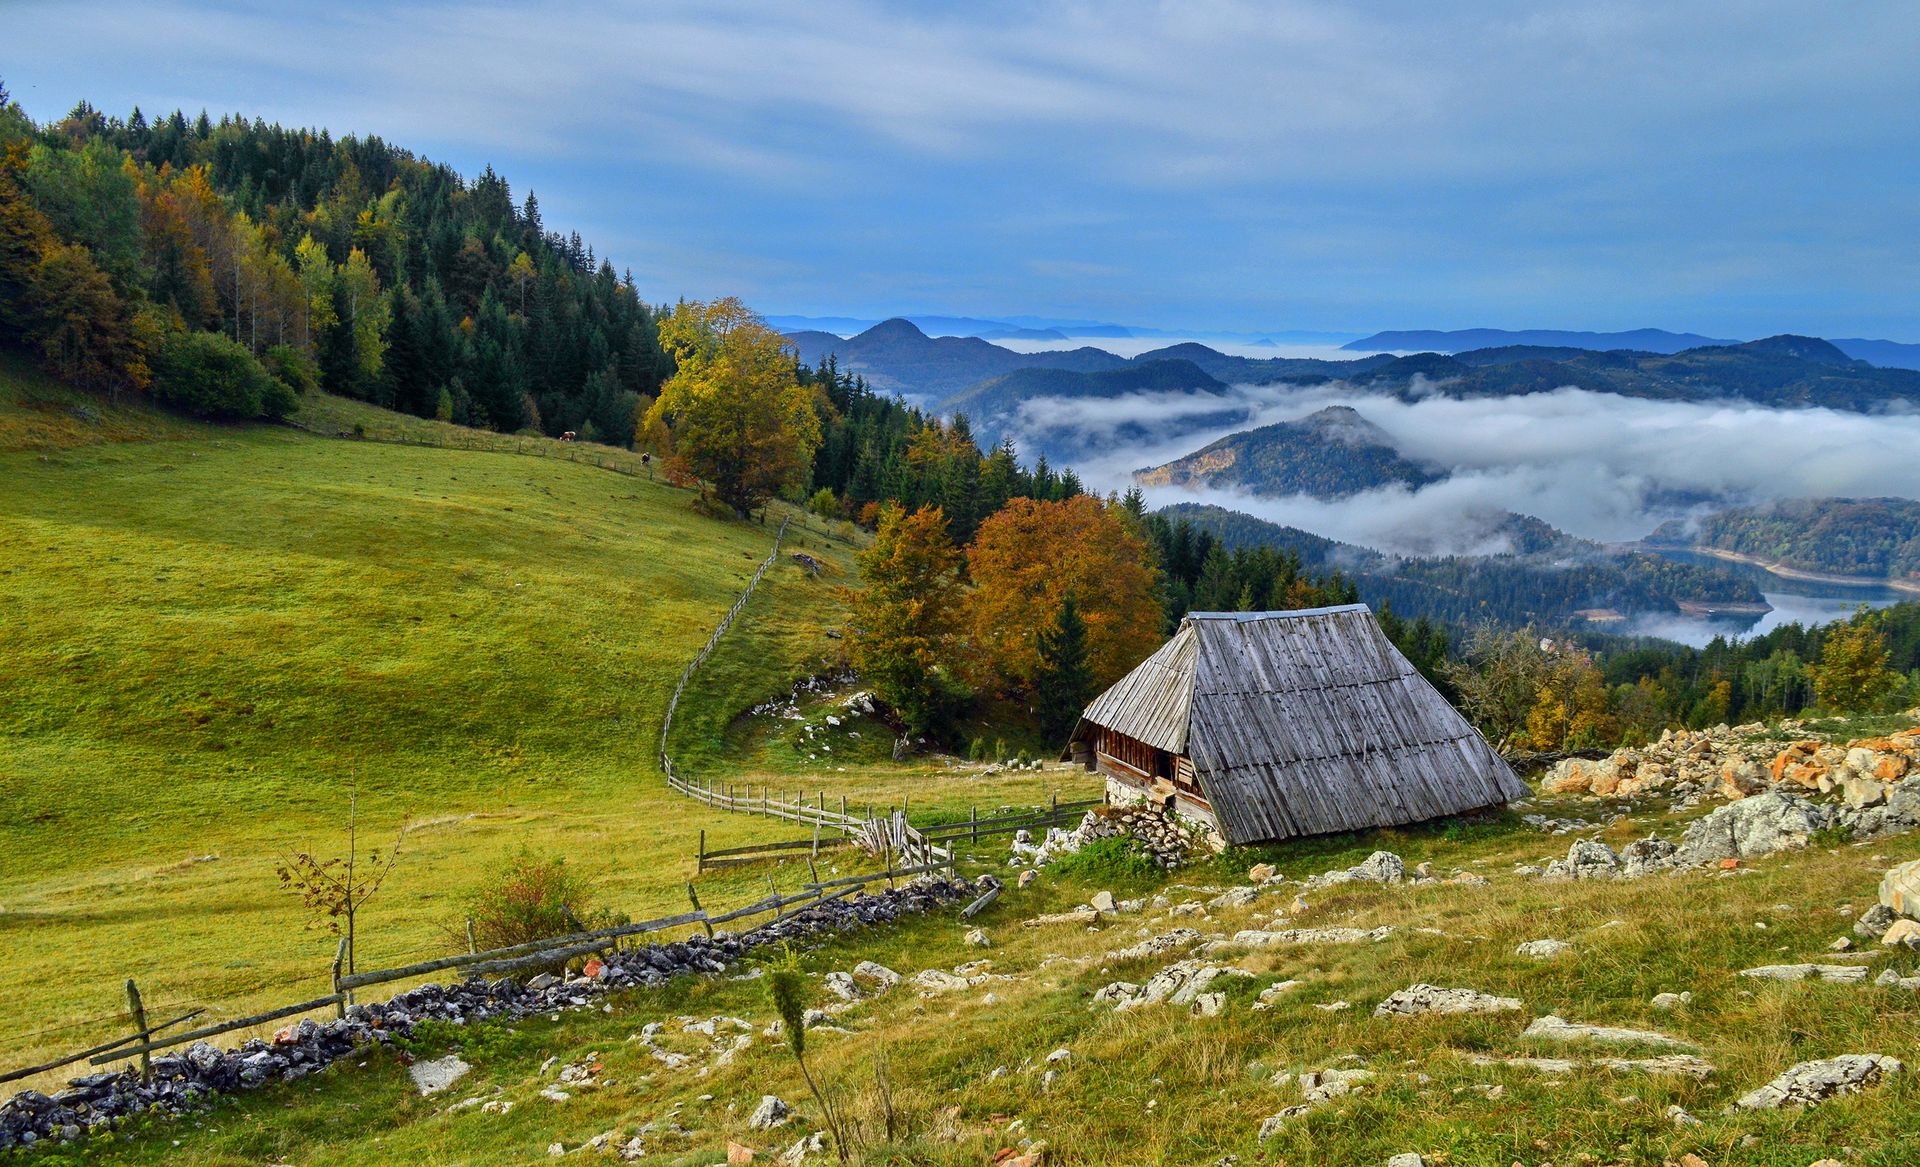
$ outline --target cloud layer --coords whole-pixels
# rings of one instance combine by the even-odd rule
[[[1256,425],[1295,418],[1332,404],[1351,405],[1390,434],[1402,455],[1454,469],[1451,478],[1421,489],[1386,488],[1331,502],[1306,497],[1262,498],[1238,492],[1158,488],[1148,493],[1156,505],[1183,500],[1212,502],[1346,541],[1408,554],[1479,553],[1502,548],[1493,528],[1507,510],[1535,515],[1572,534],[1601,541],[1636,540],[1667,519],[1684,516],[1702,505],[1812,496],[1920,496],[1920,414],[1865,415],[1827,410],[1775,410],[1738,403],[1678,403],[1641,400],[1570,389],[1515,398],[1464,400],[1432,395],[1410,402],[1335,385],[1306,388],[1237,386],[1228,399]],[[1015,439],[1070,427],[1095,436],[1132,423],[1161,433],[1223,403],[1221,397],[1141,395],[1104,401],[1042,399],[1024,403]],[[1235,423],[1072,460],[1078,472],[1099,490],[1125,489],[1131,470],[1172,460],[1241,427]]]

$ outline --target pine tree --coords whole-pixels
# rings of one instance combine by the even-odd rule
[[[1040,666],[1035,678],[1036,704],[1043,731],[1050,740],[1059,740],[1071,731],[1082,711],[1094,695],[1094,680],[1089,660],[1086,625],[1080,616],[1073,592],[1069,591],[1065,596],[1055,623],[1041,632],[1039,639]]]

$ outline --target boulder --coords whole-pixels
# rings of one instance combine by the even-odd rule
[[[1620,857],[1608,845],[1592,840],[1580,840],[1570,845],[1567,860],[1550,863],[1545,874],[1550,877],[1580,880],[1614,878],[1621,874],[1622,866]]]
[[[1769,788],[1769,779],[1766,771],[1756,763],[1745,760],[1734,760],[1727,763],[1722,767],[1718,789],[1723,796],[1732,801],[1763,793]]]
[[[1854,1093],[1881,1082],[1885,1077],[1904,1069],[1903,1063],[1889,1056],[1878,1054],[1848,1054],[1828,1059],[1804,1062],[1790,1068],[1765,1085],[1739,1098],[1733,1105],[1734,1109],[1761,1110],[1813,1105],[1832,1097]]]
[[[1392,994],[1374,1009],[1374,1017],[1397,1016],[1479,1014],[1517,1011],[1525,1007],[1519,999],[1495,996],[1464,988],[1447,988],[1421,982]]]
[[[1806,845],[1812,834],[1833,824],[1832,810],[1797,796],[1774,790],[1721,807],[1689,826],[1672,859],[1677,865],[1688,866],[1759,856]]]
[[[456,1054],[440,1058],[415,1062],[408,1069],[409,1076],[422,1096],[428,1096],[446,1090],[466,1075],[473,1068]]]
[[[1856,935],[1868,939],[1880,940],[1899,916],[1893,909],[1883,904],[1876,904],[1865,912],[1854,924],[1853,930]]]
[[[1536,1020],[1524,1030],[1522,1036],[1558,1041],[1593,1041],[1616,1044],[1636,1043],[1670,1047],[1693,1048],[1692,1043],[1653,1031],[1572,1023],[1556,1015],[1549,1014]]]
[[[1090,901],[1090,905],[1095,911],[1107,914],[1114,914],[1118,910],[1115,898],[1111,892],[1106,890],[1101,890],[1093,895]]]
[[[1895,921],[1881,938],[1881,943],[1888,947],[1904,947],[1915,950],[1920,950],[1920,924],[1910,919],[1901,918]]]
[[[1914,860],[1894,866],[1884,876],[1879,889],[1879,903],[1895,913],[1911,917],[1920,917],[1920,860]]]
[[[1739,975],[1752,978],[1784,980],[1790,981],[1813,980],[1846,983],[1862,983],[1867,979],[1868,969],[1865,965],[1836,965],[1803,963],[1763,966],[1741,970]]]
[[[1566,942],[1554,939],[1541,939],[1520,944],[1514,952],[1518,955],[1538,960],[1553,959],[1571,950],[1572,946]]]
[[[864,960],[853,966],[852,975],[855,980],[873,982],[882,992],[899,984],[904,979],[898,972],[870,960]]]
[[[1652,836],[1627,845],[1619,854],[1622,875],[1629,878],[1635,878],[1670,865],[1677,848],[1673,843]]]
[[[750,1116],[748,1122],[751,1129],[761,1131],[774,1129],[784,1124],[792,1115],[791,1107],[778,1097],[771,1095],[764,1095]]]

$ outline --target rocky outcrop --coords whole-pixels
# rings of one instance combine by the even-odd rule
[[[1479,1014],[1517,1011],[1525,1007],[1522,1001],[1514,998],[1501,997],[1462,988],[1448,988],[1421,983],[1391,994],[1373,1012],[1374,1017],[1397,1016]]]
[[[1749,858],[1805,846],[1815,832],[1835,825],[1833,809],[1785,792],[1771,792],[1724,806],[1690,825],[1671,860],[1677,865],[1692,866],[1729,859]]]
[[[1883,878],[1879,888],[1880,905],[1897,914],[1920,919],[1920,859],[1900,864],[1890,869]],[[1888,920],[1886,925],[1891,926],[1892,921]]]
[[[1779,789],[1797,793],[1836,794],[1854,810],[1884,805],[1892,789],[1920,771],[1920,728],[1838,745],[1807,736],[1780,749],[1778,739],[1757,723],[1732,728],[1721,726],[1705,731],[1668,731],[1654,744],[1618,750],[1600,760],[1573,758],[1558,762],[1540,782],[1543,793],[1584,795],[1597,798],[1626,798],[1656,792],[1683,800],[1711,795],[1736,801]],[[1790,721],[1778,728],[1790,733],[1804,732],[1803,723]]]
[[[1904,1069],[1903,1063],[1889,1056],[1878,1054],[1848,1054],[1828,1059],[1798,1063],[1765,1085],[1739,1098],[1733,1105],[1734,1109],[1761,1110],[1813,1105],[1832,1097],[1854,1093],[1881,1082],[1885,1077]]]

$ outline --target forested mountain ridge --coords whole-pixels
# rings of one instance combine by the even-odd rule
[[[1514,553],[1488,556],[1393,557],[1215,506],[1181,502],[1154,512],[1172,523],[1186,523],[1220,540],[1226,551],[1269,547],[1295,556],[1303,570],[1337,571],[1354,585],[1361,600],[1377,607],[1388,604],[1403,617],[1421,617],[1457,629],[1488,621],[1511,628],[1535,622],[1553,628],[1579,625],[1581,612],[1605,608],[1624,613],[1673,613],[1684,604],[1741,605],[1765,611],[1765,599],[1750,581],[1714,566],[1682,564],[1650,554],[1609,552],[1601,546],[1560,533],[1528,516],[1512,516]]]
[[[1043,416],[1022,415],[1022,405],[1034,401],[1045,407],[1086,399],[1109,400],[1136,395],[1192,398],[1194,408],[1180,418],[1183,426],[1226,426],[1244,423],[1248,415],[1244,404],[1225,399],[1226,386],[1187,360],[1135,360],[1113,369],[1084,371],[1047,367],[1022,368],[977,384],[942,400],[936,408],[941,414],[964,414],[983,443],[994,444],[1018,432],[1028,447],[1059,460],[1140,444],[1164,435],[1151,424],[1127,420],[1111,425],[1052,424]],[[1217,408],[1206,399],[1218,397]]]
[[[1920,501],[1888,497],[1863,499],[1839,498],[1790,499],[1751,507],[1730,508],[1689,521],[1676,520],[1663,524],[1646,541],[1651,545],[1724,550],[1801,571],[1893,580],[1920,581]]]
[[[658,345],[655,319],[633,284],[573,235],[547,230],[532,192],[520,201],[489,167],[475,181],[375,137],[343,137],[236,116],[107,117],[84,102],[62,121],[37,128],[0,93],[0,144],[6,152],[0,199],[7,239],[0,266],[0,332],[39,351],[52,371],[73,383],[99,388],[152,387],[157,398],[201,414],[249,415],[260,411],[257,392],[210,396],[205,369],[232,358],[213,341],[186,338],[218,335],[268,364],[276,376],[419,414],[505,430],[577,431],[621,445],[633,440],[637,408],[671,370]]]
[[[1217,486],[1242,488],[1253,493],[1277,496],[1305,494],[1324,499],[1343,498],[1385,485],[1424,486],[1445,479],[1447,471],[1401,457],[1387,434],[1350,407],[1334,405],[1297,419],[1233,433],[1179,459],[1134,473],[1134,481],[1142,486]]]

